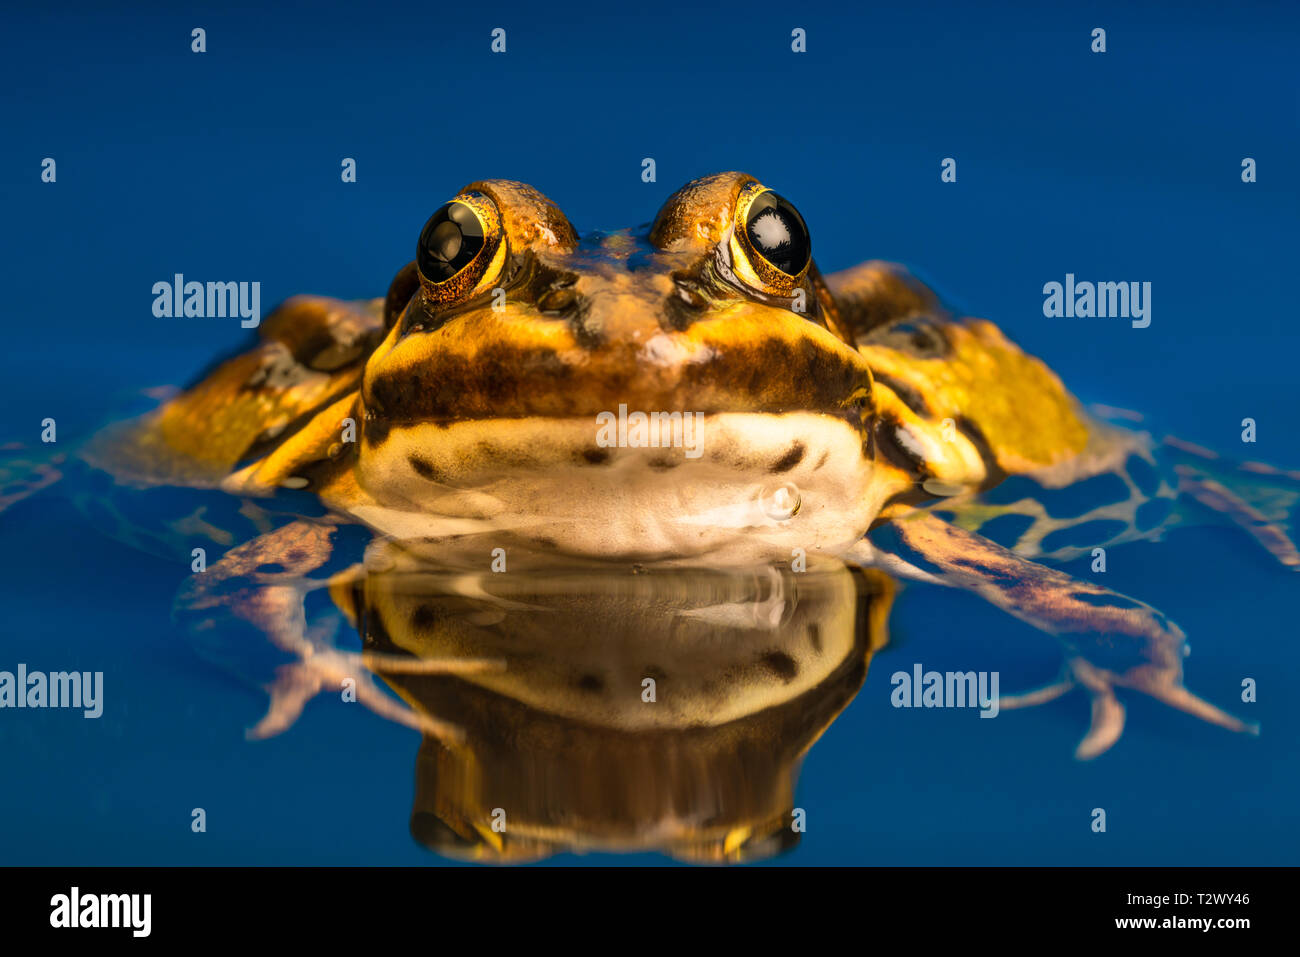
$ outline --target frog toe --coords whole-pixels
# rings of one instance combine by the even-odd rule
[[[61,467],[65,459],[65,455],[59,454],[42,461],[25,458],[0,458],[0,512],[4,512],[9,507],[40,492],[59,481],[63,475]]]
[[[1183,685],[1181,680],[1167,675],[1155,675],[1149,681],[1135,682],[1133,686],[1165,704],[1208,722],[1235,732],[1256,735],[1261,731],[1258,723],[1244,721],[1192,693]]]
[[[1090,728],[1076,750],[1076,757],[1085,760],[1095,757],[1107,750],[1118,740],[1123,729],[1125,712],[1114,691],[1117,686],[1139,691],[1167,705],[1216,725],[1238,733],[1259,734],[1259,725],[1243,721],[1194,694],[1183,685],[1181,675],[1146,666],[1136,668],[1122,675],[1116,675],[1081,658],[1074,658],[1068,665],[1078,683],[1088,691],[1092,698],[1092,718]]]
[[[1089,668],[1085,662],[1070,662],[1066,667],[1061,677],[1049,684],[1020,694],[999,696],[998,705],[1000,710],[1035,707],[1056,700],[1078,687],[1083,687],[1091,698],[1091,720],[1089,728],[1075,750],[1075,757],[1080,760],[1089,760],[1103,753],[1116,743],[1123,731],[1125,716],[1124,708],[1115,695],[1110,683],[1102,680],[1094,668],[1082,676],[1077,672],[1078,667]]]
[[[1090,760],[1109,750],[1118,740],[1122,734],[1125,722],[1125,709],[1114,693],[1113,687],[1108,683],[1081,682],[1091,696],[1091,715],[1089,729],[1076,747],[1075,756],[1077,760]]]
[[[436,675],[441,674],[472,674],[504,670],[504,662],[485,659],[423,659],[406,656],[340,651],[316,644],[313,651],[298,662],[278,667],[275,680],[266,689],[272,698],[267,713],[259,723],[247,732],[249,739],[264,739],[286,731],[297,721],[309,700],[328,689],[353,693],[353,699],[378,716],[447,742],[462,740],[463,734],[458,727],[413,709],[383,692],[373,681],[373,675],[388,673]]]
[[[295,723],[302,713],[307,702],[321,690],[321,675],[299,663],[277,667],[276,678],[266,689],[271,697],[267,712],[257,724],[246,731],[246,738],[253,740],[267,739],[285,731]]]
[[[1047,703],[1060,697],[1072,690],[1077,685],[1073,677],[1067,674],[1054,682],[1039,688],[1013,695],[999,695],[998,701],[999,709],[1003,710],[1033,707]]]

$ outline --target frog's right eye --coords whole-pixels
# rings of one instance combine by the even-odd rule
[[[483,225],[474,211],[466,204],[454,201],[444,205],[432,216],[422,231],[419,242],[417,263],[422,275],[434,283],[446,282],[472,263],[484,245]]]
[[[500,274],[507,252],[503,237],[500,215],[491,199],[480,193],[473,192],[463,194],[437,210],[422,229],[417,248],[416,263],[422,284],[430,299],[439,303],[462,301],[489,287]]]

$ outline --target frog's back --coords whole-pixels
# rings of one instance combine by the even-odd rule
[[[898,484],[906,489],[883,510],[882,521],[927,504],[957,524],[1026,555],[1050,554],[1070,558],[1084,548],[1149,535],[1168,514],[1174,486],[1160,472],[1149,435],[1114,426],[1089,414],[1045,362],[1025,353],[988,320],[954,317],[931,291],[898,265],[870,262],[827,278],[845,320],[872,369],[878,417],[876,434],[881,461],[899,472]]]
[[[237,467],[265,457],[284,445],[301,439],[315,416],[341,403],[344,409],[357,390],[365,361],[383,333],[382,300],[352,302],[301,295],[288,300],[261,324],[255,345],[207,369],[193,385],[144,416],[110,426],[93,438],[81,453],[85,460],[125,484],[217,488]]]

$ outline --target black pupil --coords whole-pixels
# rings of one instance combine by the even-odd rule
[[[450,202],[441,207],[427,222],[420,236],[417,252],[417,262],[420,273],[432,282],[443,282],[453,277],[474,260],[484,243],[482,226],[477,216],[469,206],[459,202]]]
[[[774,192],[768,190],[760,194],[749,207],[746,225],[746,233],[752,248],[759,252],[772,266],[789,276],[797,276],[809,262],[811,243],[807,228],[801,216],[792,204]]]

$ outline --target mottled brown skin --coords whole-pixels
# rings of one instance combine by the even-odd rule
[[[805,316],[790,311],[790,301],[724,284],[712,267],[713,245],[676,235],[673,225],[705,215],[714,230],[721,225],[720,199],[751,178],[727,173],[684,190],[666,204],[648,238],[625,231],[577,240],[561,213],[529,191],[524,211],[516,210],[516,184],[478,183],[466,188],[492,194],[501,207],[514,262],[501,278],[507,305],[498,313],[489,303],[433,306],[422,289],[369,362],[361,397],[367,410],[367,435],[381,442],[384,428],[401,423],[542,415],[593,415],[624,402],[633,408],[711,411],[782,411],[800,409],[862,418],[854,398],[870,394],[870,371],[857,352],[830,330],[811,278],[804,281],[811,312]],[[656,337],[672,360],[650,364],[641,352]]]
[[[1192,697],[1181,686],[1182,632],[1154,609],[1095,585],[1085,586],[1026,560],[1043,553],[1070,558],[1084,549],[1051,545],[1062,528],[1104,520],[1119,526],[1096,545],[1160,534],[1137,519],[1141,505],[1178,495],[1167,481],[1145,486],[1141,476],[1155,461],[1148,435],[1121,431],[1088,416],[1045,364],[1021,351],[989,321],[952,317],[929,290],[897,267],[873,261],[824,279],[812,262],[787,282],[771,284],[772,264],[755,263],[736,212],[760,187],[744,173],[724,173],[691,182],[667,201],[646,235],[624,231],[579,237],[557,206],[529,186],[497,179],[470,184],[457,198],[477,210],[487,238],[475,259],[447,282],[431,282],[410,264],[399,271],[385,298],[359,303],[304,297],[290,300],[263,324],[255,349],[227,361],[150,416],[93,442],[85,457],[132,483],[204,485],[255,496],[283,487],[308,488],[344,519],[392,499],[383,475],[369,469],[399,432],[464,464],[465,486],[562,464],[576,474],[608,467],[611,456],[588,439],[557,450],[544,433],[526,450],[484,440],[465,424],[492,424],[498,437],[535,422],[581,422],[623,404],[636,409],[749,415],[787,437],[760,455],[740,445],[708,458],[733,480],[816,474],[796,422],[828,422],[848,436],[872,505],[845,534],[859,542],[849,557],[924,579],[969,589],[1049,633],[1068,636],[1072,672],[1058,688],[1081,683],[1094,697],[1094,724],[1079,753],[1096,754],[1117,737],[1123,718],[1111,688],[1128,684],[1239,731],[1248,726]],[[991,505],[980,496],[1010,478],[1027,477],[1047,492],[1098,476],[1115,476],[1123,494],[1082,515],[1058,516],[1033,497]],[[1259,508],[1189,465],[1176,481],[1192,498],[1253,524],[1295,504],[1294,493],[1274,494]],[[1087,642],[1116,627],[1135,650],[1135,665],[1119,673],[1089,662]],[[1032,523],[1005,549],[979,536],[979,530],[1011,514]],[[1284,530],[1251,532],[1285,564],[1295,568],[1300,559]],[[399,463],[418,481],[444,486],[447,479],[416,450]],[[859,537],[873,525],[894,533],[900,555]],[[641,465],[652,486],[657,471],[687,472],[652,456]],[[617,501],[579,502],[598,524]]]
[[[224,363],[129,434],[90,453],[120,473],[191,483],[216,482],[248,462],[227,487],[251,493],[305,477],[324,498],[345,506],[365,495],[353,478],[357,446],[338,443],[344,418],[358,422],[362,457],[397,425],[530,416],[587,416],[626,403],[629,408],[781,413],[799,410],[843,418],[861,431],[865,458],[874,456],[879,435],[881,480],[905,497],[926,476],[976,487],[1004,474],[1027,471],[1067,459],[1085,445],[1090,424],[1050,370],[1009,343],[989,324],[951,322],[924,288],[885,265],[873,262],[822,281],[814,263],[799,285],[807,312],[792,312],[793,299],[727,278],[717,250],[732,229],[731,203],[752,178],[732,172],[695,181],[665,203],[646,238],[625,231],[581,240],[557,208],[530,187],[499,181],[473,183],[461,193],[484,193],[495,202],[509,255],[490,283],[432,291],[409,266],[400,272],[386,301],[357,304],[301,297],[287,302],[262,325],[258,347]],[[951,416],[970,446],[952,459],[921,460],[898,447],[898,427],[935,435]],[[888,334],[890,323],[910,318],[931,323],[933,343]],[[495,311],[487,293],[496,283],[506,291],[505,310]],[[663,361],[647,363],[644,349],[652,339]]]
[[[377,303],[357,304],[301,295],[285,302],[258,327],[258,344],[207,371],[197,383],[144,419],[112,427],[93,440],[83,456],[115,473],[119,478],[146,484],[216,486],[243,462],[302,444],[301,436],[324,406],[355,398],[366,358],[378,342],[382,327]]]

